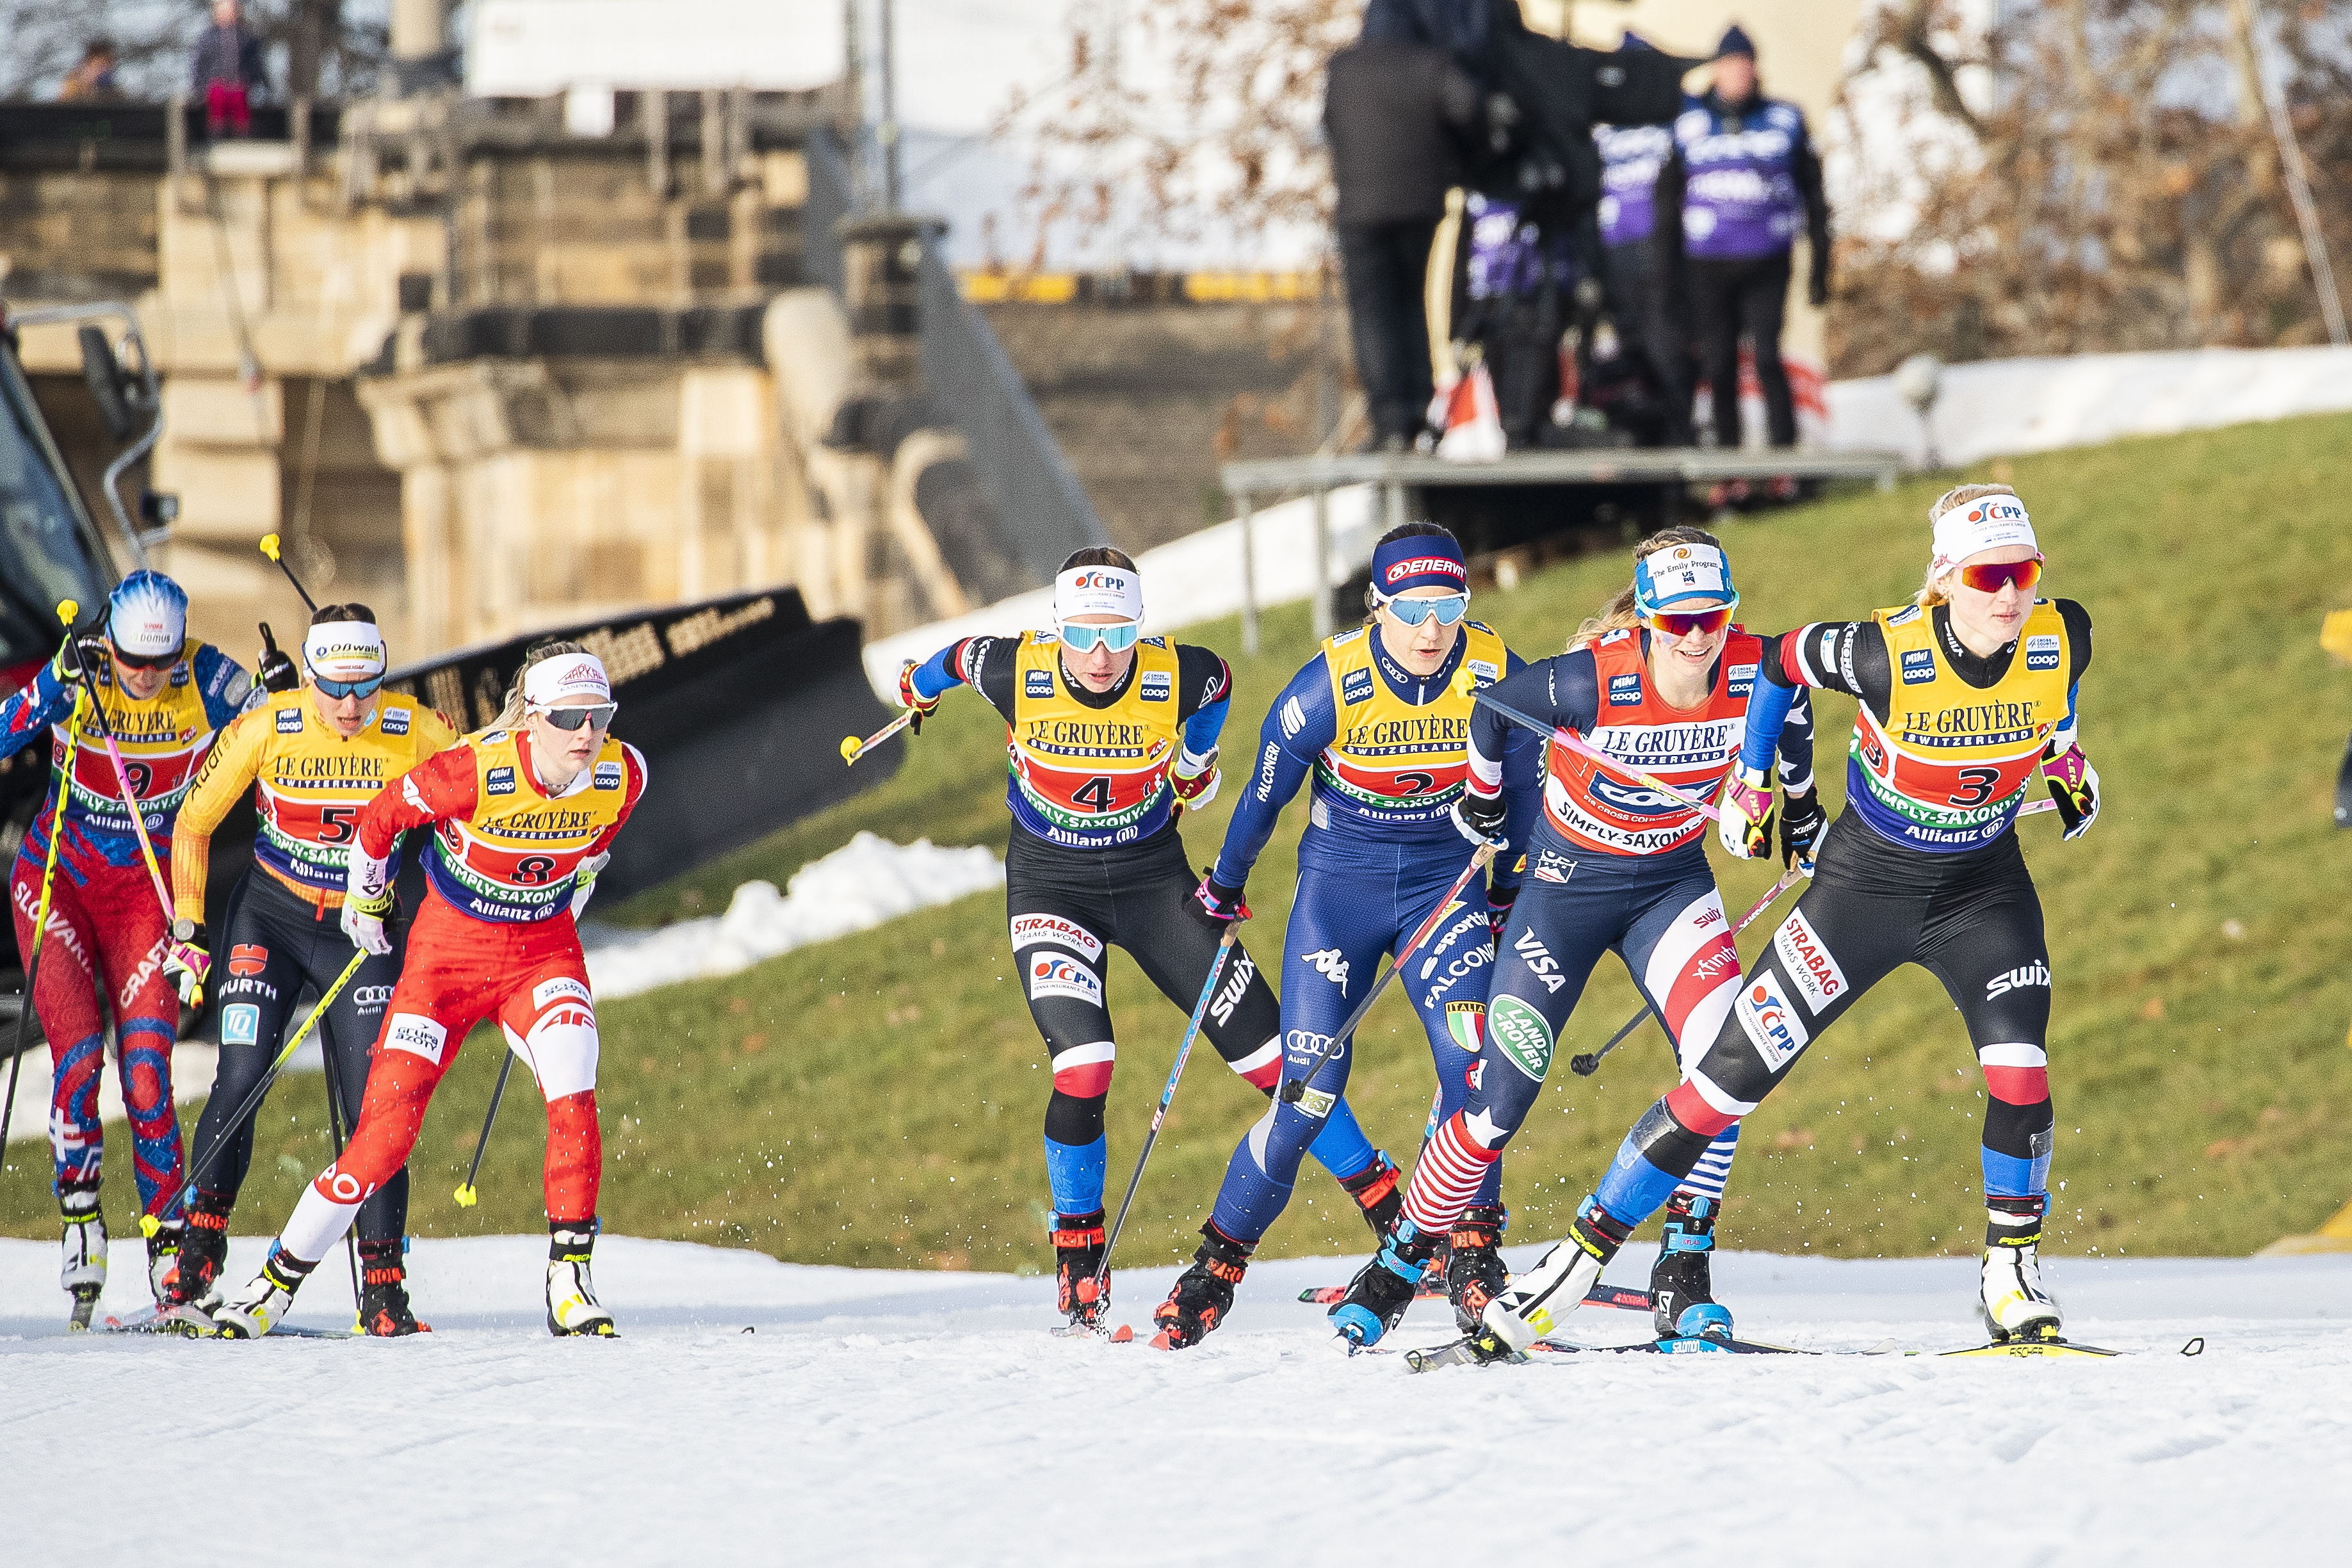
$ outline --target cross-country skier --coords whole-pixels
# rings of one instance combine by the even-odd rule
[[[227,973],[214,987],[220,1010],[221,1053],[214,1086],[194,1138],[195,1186],[183,1207],[186,1226],[172,1301],[173,1314],[211,1326],[202,1309],[216,1303],[229,1218],[250,1160],[254,1118],[230,1124],[299,1019],[295,1004],[306,983],[327,994],[355,955],[340,925],[350,852],[362,810],[379,790],[457,738],[446,720],[415,697],[381,692],[388,653],[373,610],[353,602],[316,610],[302,645],[303,685],[278,693],[227,727],[207,758],[182,810],[173,851],[175,946],[168,969],[192,1000],[217,951]],[[332,1084],[345,1125],[358,1123],[373,1045],[401,968],[405,924],[388,927],[392,950],[366,956],[328,1006],[318,1030],[337,1065]],[[403,1255],[408,1179],[404,1166],[360,1209],[361,1322],[371,1335],[418,1333],[405,1291]],[[253,870],[240,882],[217,945],[204,926],[210,835],[248,786],[260,821]]]
[[[1313,771],[1312,805],[1288,925],[1281,991],[1286,1077],[1302,1080],[1330,1058],[1299,1103],[1276,1103],[1236,1145],[1194,1261],[1155,1312],[1163,1347],[1191,1346],[1223,1320],[1254,1249],[1289,1200],[1302,1158],[1347,1083],[1355,1051],[1333,1037],[1374,982],[1381,957],[1411,939],[1464,870],[1474,848],[1451,818],[1466,774],[1473,690],[1491,685],[1524,664],[1488,626],[1468,621],[1468,569],[1454,536],[1433,523],[1393,528],[1374,548],[1366,624],[1328,639],[1276,698],[1262,726],[1257,761],[1197,904],[1216,924],[1241,903],[1244,884],[1281,812]],[[1484,877],[1473,878],[1411,963],[1408,985],[1435,1061],[1443,1115],[1462,1104],[1486,997],[1493,935],[1518,890],[1518,873],[1497,869],[1491,897]],[[1507,1218],[1497,1163],[1453,1230],[1447,1284],[1466,1332],[1507,1274],[1496,1248]],[[1521,842],[1536,809],[1537,737],[1517,745],[1512,842]]]
[[[1616,950],[1663,1025],[1685,1071],[1732,1008],[1740,965],[1704,844],[1706,818],[1691,806],[1555,742],[1547,748],[1542,817],[1527,846],[1528,879],[1498,940],[1481,1050],[1465,1104],[1439,1125],[1416,1164],[1399,1221],[1333,1314],[1343,1334],[1361,1344],[1377,1341],[1408,1306],[1423,1267],[1469,1204],[1481,1200],[1504,1147],[1534,1106],[1563,1028],[1601,953]],[[1580,735],[1597,751],[1696,796],[1709,793],[1732,766],[1765,643],[1730,621],[1739,599],[1720,541],[1698,528],[1669,528],[1637,547],[1633,582],[1579,630],[1567,651],[1496,685],[1493,698],[1539,722]],[[1652,1291],[1660,1336],[1729,1333],[1730,1315],[1712,1300],[1709,1256],[1738,1130],[1727,1122],[1675,1187]],[[1783,708],[1773,716],[1782,780],[1790,797],[1783,856],[1809,854],[1824,821],[1813,779],[1811,707]],[[1492,831],[1507,819],[1504,750],[1514,725],[1483,704],[1472,724],[1468,786],[1459,812],[1471,831]]]
[[[901,672],[899,699],[922,720],[955,685],[971,685],[1008,723],[1008,799],[1014,824],[1006,861],[1011,939],[1031,1012],[1051,1054],[1054,1077],[1044,1125],[1045,1151],[1054,1207],[1057,1308],[1076,1325],[1097,1325],[1107,1304],[1094,1290],[1105,1253],[1106,1102],[1117,1054],[1105,987],[1108,946],[1122,946],[1164,995],[1190,1012],[1207,979],[1223,925],[1239,907],[1219,907],[1217,929],[1193,915],[1195,883],[1175,822],[1181,810],[1207,805],[1218,788],[1217,743],[1231,696],[1231,670],[1214,652],[1139,633],[1144,606],[1140,576],[1124,553],[1101,546],[1072,554],[1055,579],[1055,630],[963,639]],[[1233,1071],[1270,1095],[1282,1073],[1279,1008],[1248,953],[1236,943],[1203,1020],[1203,1032]],[[1396,1207],[1397,1169],[1369,1144],[1344,1104],[1336,1109],[1314,1151],[1380,1229]]]
[[[1847,808],[1825,837],[1813,882],[1741,983],[1735,1008],[1685,1077],[1633,1127],[1596,1193],[1584,1198],[1567,1240],[1491,1302],[1466,1351],[1482,1361],[1523,1349],[1571,1309],[1633,1229],[1688,1177],[1713,1142],[1786,1078],[1801,1052],[1878,979],[1909,961],[1940,978],[1962,1016],[1988,1084],[1981,1164],[1989,1219],[1979,1304],[1996,1340],[2055,1336],[2061,1313],[2040,1282],[2037,1256],[2053,1138],[2045,1051],[2052,979],[2041,907],[2011,824],[2039,772],[2070,840],[2089,830],[2099,810],[2098,778],[2078,746],[2076,694],[2092,653],[2090,620],[2079,603],[2034,598],[2043,562],[2025,506],[2009,486],[1978,485],[1949,490],[1932,506],[1933,560],[1916,601],[1858,622],[1808,623],[1764,644],[1763,682],[1748,712],[1738,770],[1718,802],[1725,846],[1746,859],[1764,853],[1774,813],[1766,766],[1784,714],[1804,686],[1847,693],[1862,703],[1849,749]]]
[[[104,1061],[100,987],[116,1027],[121,1085],[131,1128],[134,1174],[144,1215],[161,1215],[182,1183],[182,1145],[171,1091],[171,1057],[178,1025],[178,999],[163,971],[170,939],[164,910],[104,737],[112,737],[160,870],[184,797],[217,732],[259,695],[244,669],[215,647],[186,635],[187,595],[171,578],[142,570],[124,579],[110,593],[103,626],[70,638],[34,681],[0,705],[0,756],[11,755],[47,731],[59,779],[26,834],[11,876],[19,951],[30,954],[51,833],[60,837],[34,1004],[50,1051],[53,1074],[51,1132],[56,1186],[63,1220],[61,1286],[76,1298],[75,1322],[85,1325],[106,1279],[108,1235],[100,1203],[102,1139],[99,1103]],[[174,1217],[147,1239],[150,1283],[160,1302],[176,1268],[181,1226]],[[71,777],[63,776],[70,727],[74,742]]]
[[[517,674],[497,723],[416,766],[362,809],[348,862],[341,925],[354,944],[377,956],[392,952],[394,854],[402,833],[429,827],[428,892],[409,932],[406,957],[381,1030],[358,1124],[344,1153],[309,1186],[257,1276],[215,1312],[215,1321],[229,1337],[257,1337],[286,1314],[301,1282],[335,1245],[365,1203],[401,1172],[436,1086],[474,1024],[495,1017],[509,1046],[530,1066],[546,1102],[545,1206],[552,1239],[544,1294],[551,1334],[612,1336],[613,1316],[596,1301],[590,1271],[603,1155],[593,1086],[600,1042],[575,920],[646,783],[642,755],[608,733],[617,706],[602,661],[574,643],[554,643],[533,650]]]

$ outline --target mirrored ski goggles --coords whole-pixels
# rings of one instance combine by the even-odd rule
[[[1997,593],[2012,583],[2029,592],[2035,587],[2042,572],[2043,559],[2038,554],[2025,560],[2006,563],[1967,565],[1958,569],[1960,580],[1969,588],[1989,594]]]
[[[1418,627],[1433,615],[1442,626],[1454,626],[1465,617],[1469,603],[1469,594],[1463,593],[1432,597],[1376,596],[1376,605],[1391,612],[1405,625]]]
[[[319,692],[331,698],[339,700],[350,697],[365,698],[373,695],[382,685],[385,677],[383,674],[354,681],[337,681],[315,674],[311,676],[312,684]]]
[[[1694,635],[1713,635],[1721,632],[1729,625],[1736,608],[1736,604],[1698,612],[1654,612],[1642,617],[1643,624],[1654,632],[1677,640]]]
[[[1139,624],[1136,622],[1120,622],[1106,624],[1064,622],[1058,624],[1058,632],[1064,643],[1074,652],[1084,653],[1091,651],[1098,644],[1114,653],[1122,652],[1134,646],[1139,637]]]
[[[178,664],[183,652],[177,648],[159,654],[146,655],[129,652],[113,643],[110,638],[108,645],[114,659],[125,667],[142,670],[165,669]]]
[[[585,726],[600,731],[608,729],[617,712],[617,703],[585,706],[541,706],[531,704],[530,711],[544,718],[556,728],[568,732],[576,732]]]

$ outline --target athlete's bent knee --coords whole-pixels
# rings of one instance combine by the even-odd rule
[[[1116,1042],[1104,1040],[1074,1047],[1053,1057],[1054,1086],[1057,1092],[1076,1099],[1097,1099],[1107,1094],[1115,1070]]]

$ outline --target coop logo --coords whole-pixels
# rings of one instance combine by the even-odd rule
[[[1516,996],[1507,995],[1492,1001],[1486,1019],[1486,1033],[1511,1063],[1528,1077],[1540,1082],[1546,1075],[1554,1048],[1554,1038],[1550,1027],[1534,1007]]]
[[[1796,1011],[1780,991],[1772,974],[1767,970],[1742,989],[1734,1009],[1743,1029],[1769,1069],[1777,1073],[1795,1057],[1810,1038]]]
[[[1596,772],[1587,786],[1596,800],[1631,814],[1654,815],[1688,810],[1687,804],[1654,789],[1620,783],[1605,775]]]
[[[485,787],[489,795],[512,795],[516,792],[515,771],[512,767],[499,767],[489,769],[487,774]]]
[[[1341,700],[1344,705],[1351,706],[1367,701],[1372,696],[1374,689],[1374,676],[1369,669],[1358,668],[1348,672],[1342,679]]]
[[[362,1012],[378,1010],[386,1006],[391,998],[394,988],[389,985],[356,987],[352,993],[356,1007]]]
[[[222,1040],[224,1044],[257,1045],[260,1009],[257,1004],[240,1003],[223,1007],[221,1014]]]
[[[624,776],[624,767],[619,761],[604,761],[595,764],[593,779],[593,788],[599,790],[616,790],[622,787]]]
[[[1013,918],[1010,929],[1013,951],[1050,943],[1058,944],[1082,955],[1089,960],[1099,960],[1105,950],[1101,940],[1085,928],[1063,917],[1048,915],[1025,915]]]
[[[1087,967],[1068,958],[1045,954],[1032,961],[1029,967],[1029,993],[1032,1000],[1058,996],[1099,1005],[1102,996],[1101,984]]]
[[[247,977],[261,975],[265,970],[269,956],[266,946],[250,944],[240,944],[231,946],[228,962],[228,972],[232,977]]]
[[[1141,678],[1139,688],[1140,699],[1149,702],[1166,702],[1172,696],[1172,676],[1166,671],[1152,671],[1145,674]]]
[[[2051,670],[2057,668],[2060,658],[2060,638],[2053,634],[2037,634],[2027,638],[2025,646],[2026,666],[2029,671]]]
[[[304,727],[303,714],[298,706],[278,709],[275,716],[276,731],[281,734],[299,734]]]
[[[1350,967],[1339,948],[1332,947],[1302,954],[1299,959],[1338,987],[1341,995],[1346,996]]]
[[[1461,563],[1445,558],[1421,557],[1392,563],[1383,573],[1383,581],[1391,588],[1412,576],[1438,575],[1466,585],[1466,570]]]
[[[1612,706],[1639,706],[1643,700],[1642,683],[1639,674],[1623,674],[1612,676],[1609,686],[1608,700]]]
[[[1577,862],[1551,850],[1540,850],[1532,873],[1537,879],[1554,883],[1565,883],[1575,871]]]
[[[445,1026],[428,1017],[411,1013],[395,1014],[387,1019],[384,1045],[390,1049],[404,1051],[418,1056],[437,1066],[441,1063],[446,1042],[447,1031]]]
[[[1499,680],[1501,673],[1497,665],[1490,661],[1474,658],[1466,662],[1475,685],[1480,687],[1491,685]]]
[[[1773,946],[1811,1012],[1817,1017],[1849,988],[1846,977],[1801,911],[1794,912],[1774,935]]]
[[[2048,988],[2052,981],[2047,966],[2038,960],[2029,965],[2010,970],[1989,980],[1986,987],[1987,999],[1992,999],[2015,989],[2036,987]]]
[[[1752,664],[1729,665],[1727,676],[1727,695],[1736,698],[1748,697],[1751,694],[1759,665]]]
[[[1024,673],[1024,695],[1031,699],[1045,699],[1053,696],[1053,679],[1050,670],[1033,670]]]
[[[1901,678],[1905,684],[1924,684],[1934,681],[1936,674],[1932,651],[1925,649],[1913,649],[1903,652],[1901,663]]]
[[[379,722],[381,733],[388,737],[404,737],[410,733],[411,720],[410,711],[404,706],[384,709],[381,714]]]

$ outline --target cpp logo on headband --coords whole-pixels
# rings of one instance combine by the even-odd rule
[[[1129,580],[1124,577],[1102,570],[1094,570],[1077,575],[1068,583],[1071,588],[1081,591],[1091,590],[1123,591],[1129,586]]]
[[[1462,563],[1445,557],[1418,557],[1392,563],[1383,572],[1383,581],[1391,586],[1412,577],[1434,574],[1466,581],[1466,571]]]
[[[1988,522],[2028,522],[2028,513],[2021,504],[2011,497],[1992,497],[1969,511],[1966,519],[1970,523]]]

